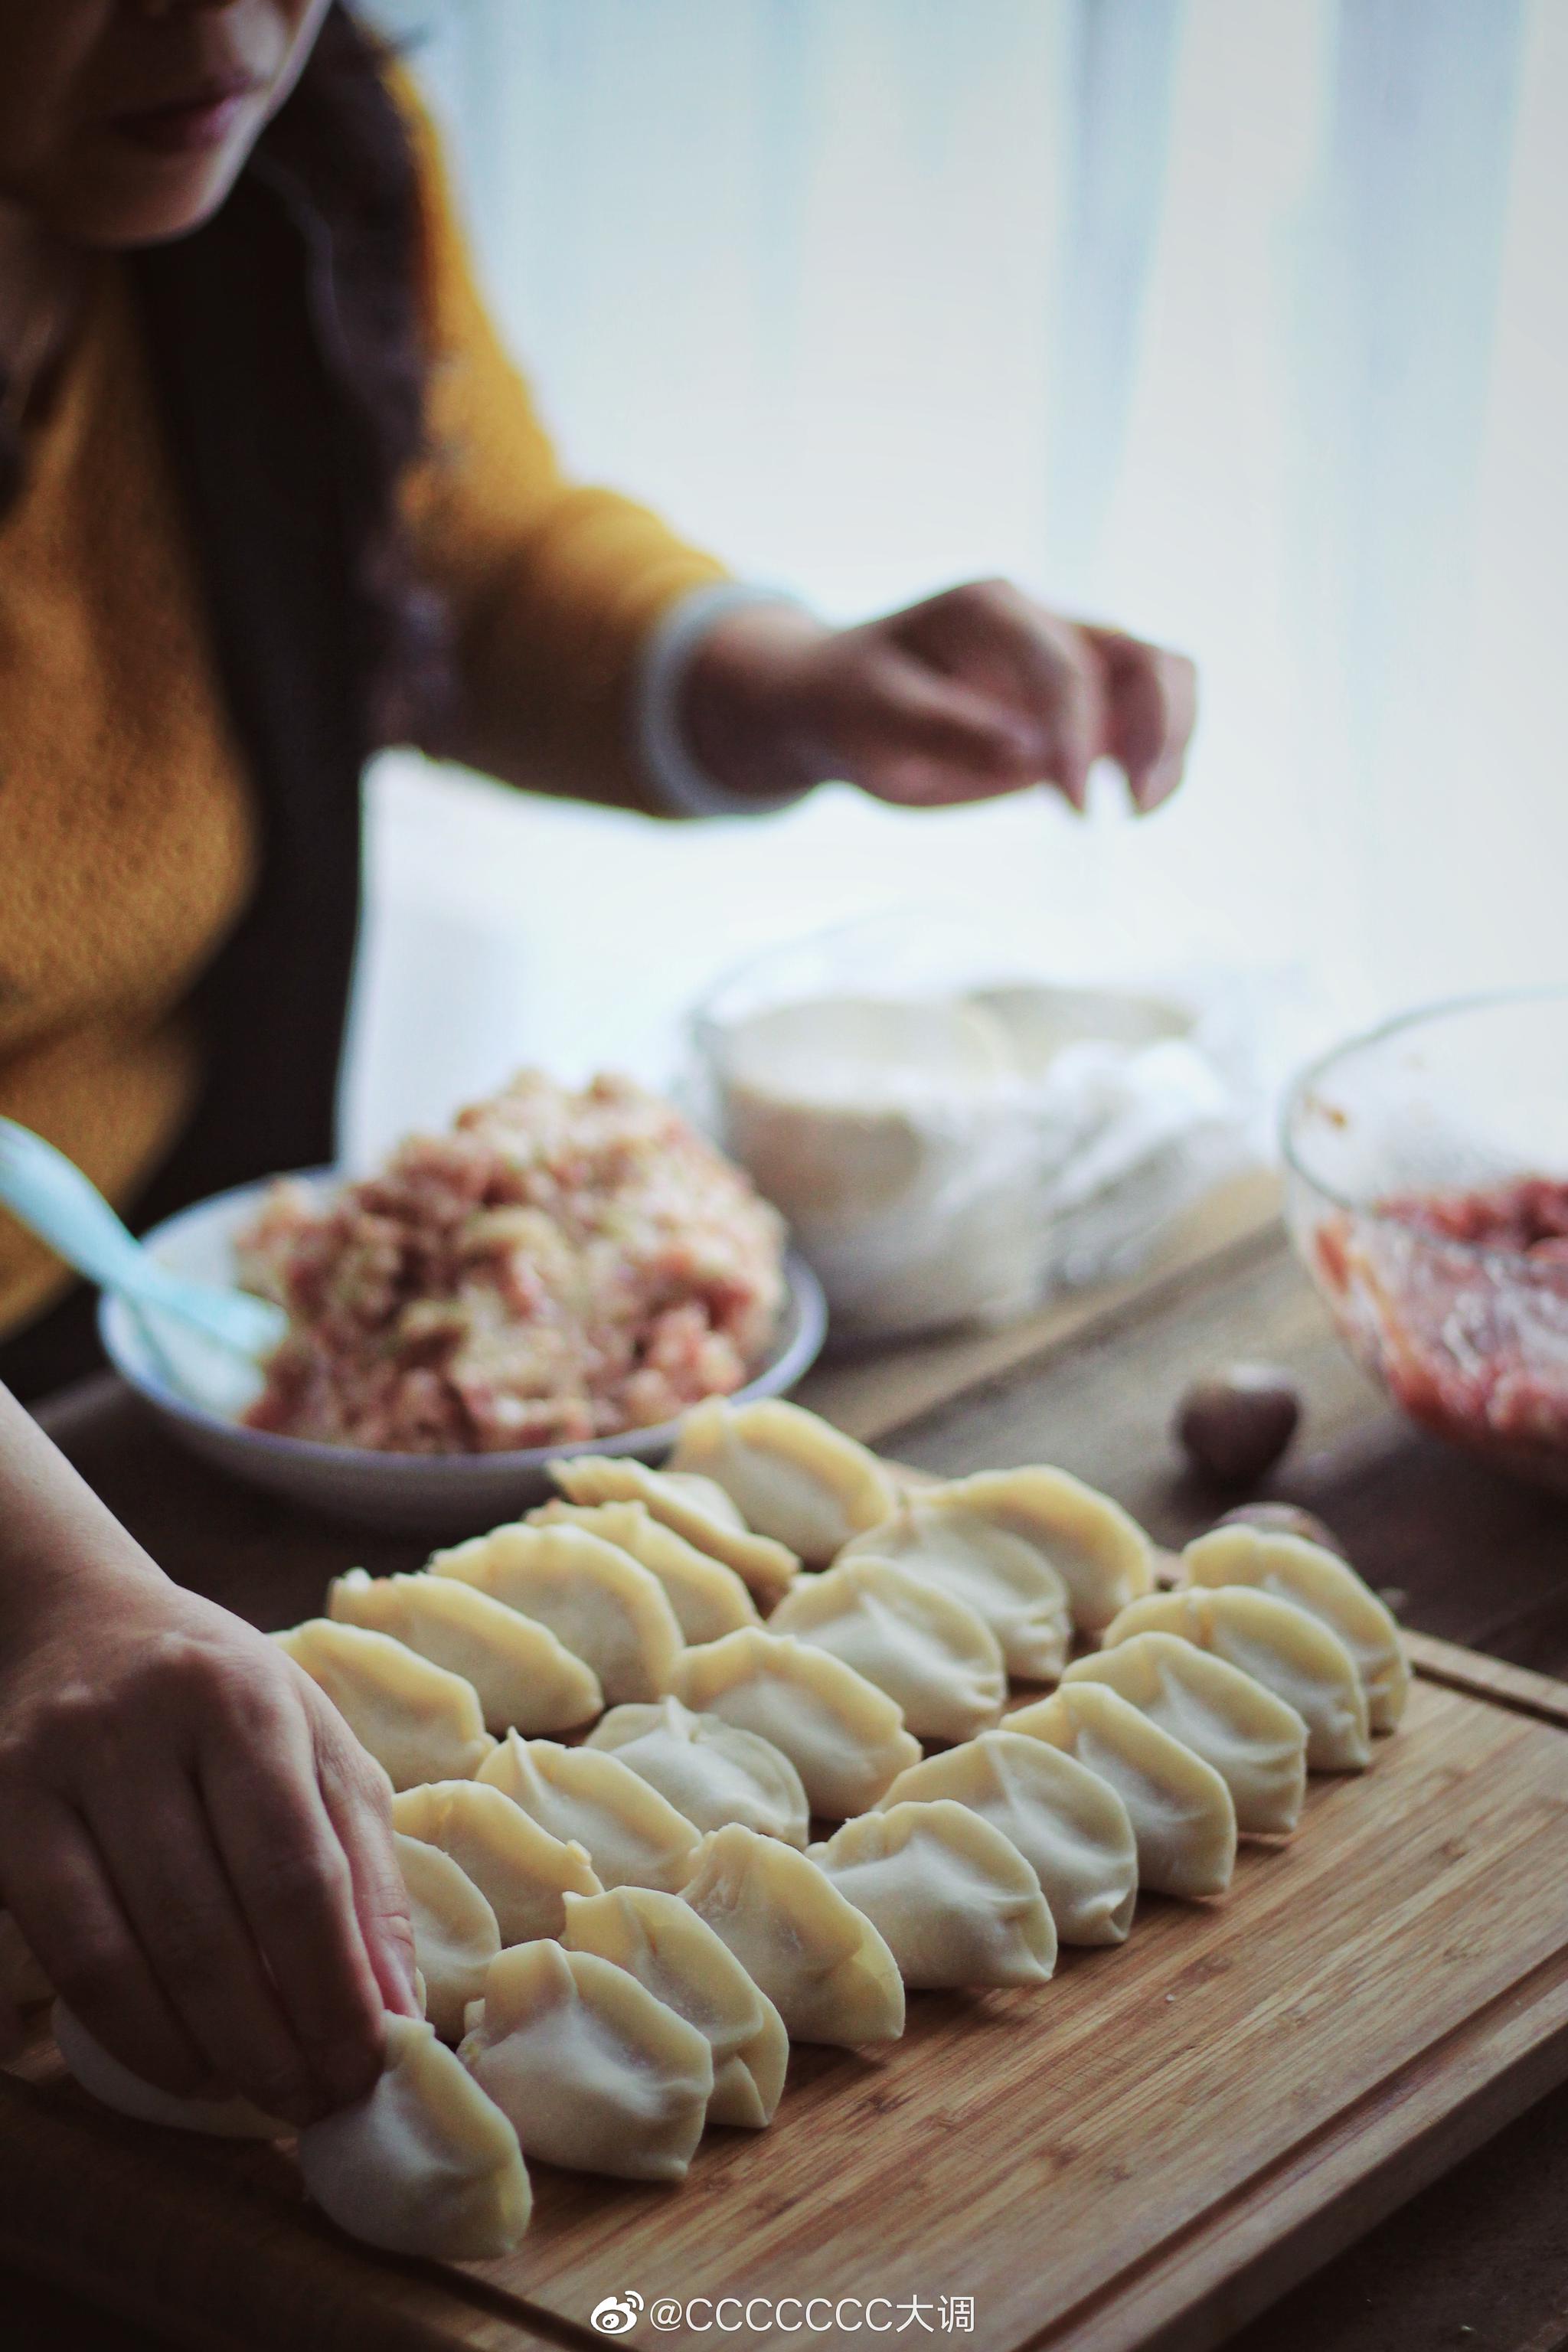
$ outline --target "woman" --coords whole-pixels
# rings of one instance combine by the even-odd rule
[[[138,1220],[273,1168],[325,1160],[357,908],[359,769],[378,743],[407,740],[520,784],[674,814],[774,808],[831,775],[902,804],[948,804],[1049,781],[1079,805],[1093,758],[1117,758],[1142,808],[1175,787],[1192,718],[1193,674],[1178,656],[1047,614],[1005,585],[969,586],[845,632],[725,583],[721,568],[626,499],[565,482],[472,289],[426,129],[409,92],[342,8],[299,0],[0,0],[0,1109],[49,1134]],[[84,2022],[132,2068],[174,2093],[230,2086],[298,2124],[356,2095],[374,2078],[384,2011],[413,2006],[409,1923],[390,1847],[385,1784],[312,1685],[252,1629],[170,1583],[0,1390],[0,1895]],[[0,1226],[0,1377],[35,1395],[89,1361],[84,1301],[16,1227]]]

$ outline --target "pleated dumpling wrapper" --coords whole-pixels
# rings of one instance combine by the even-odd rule
[[[1043,1561],[1066,1585],[1072,1621],[1080,1632],[1097,1633],[1122,1606],[1152,1586],[1152,1547],[1138,1523],[1111,1499],[1064,1471],[1044,1465],[985,1472],[918,1492],[894,1517],[890,1538],[879,1528],[856,1538],[847,1551],[898,1559],[903,1566],[927,1561],[932,1573],[988,1616],[1007,1651],[1011,1670],[1026,1679],[1047,1679],[1056,1670],[1047,1661],[1026,1664],[1015,1652],[1008,1632],[988,1612],[966,1580],[977,1577],[982,1591],[999,1577],[1027,1584],[1028,1565]]]
[[[1325,1549],[1297,1537],[1240,1525],[1219,1528],[1188,1544],[1181,1559],[1186,1582],[1207,1587],[1239,1584],[1253,1586],[1296,1606],[1331,1628],[1350,1652],[1367,1695],[1371,1729],[1375,1733],[1392,1732],[1402,1716],[1408,1697],[1409,1673],[1396,1622],[1388,1609],[1349,1563]]]
[[[102,2047],[63,2000],[56,2000],[50,2017],[54,2041],[73,2079],[102,2105],[134,2120],[226,2138],[276,2139],[290,2133],[292,2126],[265,2115],[247,2099],[236,2095],[219,2099],[182,2098],[144,2081]]]
[[[481,1771],[483,1783],[496,1787],[557,1840],[583,1847],[603,1889],[635,1884],[672,1891],[683,1885],[699,1843],[699,1831],[644,1780],[609,1753],[585,1746],[571,1748],[545,1740],[525,1742],[510,1732]]]
[[[1107,1649],[1143,1631],[1175,1633],[1243,1670],[1294,1708],[1307,1725],[1309,1771],[1334,1772],[1362,1770],[1372,1761],[1367,1698],[1353,1661],[1342,1640],[1319,1620],[1257,1587],[1193,1587],[1145,1596],[1120,1613],[1101,1638]]]
[[[935,1756],[900,1774],[880,1803],[882,1811],[909,1801],[947,1799],[970,1808],[1005,1835],[1035,1871],[1062,1944],[1099,1946],[1124,1942],[1131,1922],[1138,1886],[1136,1843],[1126,1809],[1114,1789],[1071,1757],[1040,1741],[1001,1729]]]
[[[446,2261],[474,2261],[500,2256],[515,2245],[529,2223],[532,2192],[513,2126],[425,2021],[389,2015],[384,2070],[366,2097],[306,2128],[298,2138],[298,2158],[306,2189],[331,2220],[354,2238],[391,2252]]]
[[[1152,1891],[1191,1899],[1217,1895],[1229,1887],[1238,1843],[1235,1808],[1227,1784],[1211,1765],[1103,1682],[1067,1681],[1056,1692],[1007,1716],[1008,1730],[1041,1739],[1074,1757],[1114,1788],[1126,1807],[1136,1842],[1140,1886]]]
[[[1054,1972],[1058,1945],[1056,1927],[1035,1872],[1008,1837],[978,1812],[949,1800],[903,1802],[846,1822],[830,1840],[807,1851],[837,1888],[876,1926],[892,1952],[907,1987],[930,1990],[1045,1982]]]
[[[562,1942],[568,1950],[590,1951],[628,1971],[651,1993],[705,2035],[710,2046],[714,2078],[707,2113],[707,2123],[756,2129],[771,2122],[784,2088],[789,2042],[780,2013],[712,1929],[679,1896],[644,1888],[624,1888],[593,1898],[569,1898]]]
[[[884,1692],[826,1651],[767,1631],[749,1629],[685,1653],[677,1670],[674,1693],[691,1711],[717,1716],[767,1740],[789,1758],[799,1774],[812,1813],[839,1821],[870,1808],[901,1769],[919,1759],[920,1745],[904,1727],[900,1709]]]
[[[1214,1767],[1229,1788],[1240,1832],[1259,1835],[1289,1835],[1297,1826],[1305,1792],[1307,1726],[1296,1711],[1242,1670],[1173,1634],[1151,1631],[1077,1661],[1067,1670],[1063,1685],[1080,1680],[1102,1681]]]
[[[683,1643],[679,1623],[659,1580],[625,1552],[580,1527],[517,1525],[507,1525],[432,1556],[428,1568],[437,1576],[459,1580],[544,1625],[596,1675],[605,1704],[653,1698],[666,1690]]]
[[[657,1577],[664,1588],[687,1643],[703,1643],[761,1620],[748,1588],[737,1573],[652,1516],[642,1502],[583,1505],[555,1499],[528,1513],[528,1525],[577,1525],[620,1548]]]
[[[321,1617],[271,1636],[331,1700],[362,1746],[385,1769],[395,1790],[434,1780],[471,1778],[494,1748],[474,1687],[460,1676],[420,1656],[387,1634]]]
[[[409,1901],[416,1965],[425,1983],[425,2013],[441,2039],[456,2042],[462,2035],[466,2006],[482,1990],[487,1968],[502,1946],[493,1909],[464,1870],[441,1848],[395,1832],[394,1847]]]
[[[749,1530],[725,1492],[702,1475],[656,1470],[628,1456],[574,1455],[549,1464],[550,1475],[571,1502],[586,1505],[619,1502],[641,1502],[652,1517],[737,1573],[765,1612],[785,1591],[801,1567],[798,1557],[784,1545]]]
[[[1058,1679],[1070,1649],[1073,1624],[1071,1597],[1064,1579],[1037,1545],[965,1506],[942,1499],[956,1489],[932,1487],[905,1500],[889,1519],[851,1542],[839,1556],[838,1567],[876,1559],[969,1608],[989,1630],[1002,1650],[1006,1671],[1023,1680],[1047,1682]]]
[[[597,1678],[586,1664],[562,1644],[551,1630],[462,1580],[421,1573],[374,1578],[355,1569],[330,1585],[327,1606],[330,1618],[388,1634],[426,1659],[468,1680],[478,1694],[486,1727],[496,1734],[514,1726],[528,1737],[572,1729],[595,1719],[604,1704]]]
[[[682,1898],[710,1927],[776,2008],[792,2040],[852,2047],[898,2039],[904,2030],[904,1988],[893,1954],[878,1930],[805,1854],[739,1825],[729,1825],[704,1839],[691,1880],[681,1889]]]
[[[650,2182],[683,2179],[701,2134],[713,2085],[712,2049],[705,2034],[655,1997],[633,1974],[600,1956],[542,1939],[512,1948],[493,1962],[459,2053],[479,2084],[511,2120],[525,2155],[577,2170]]]
[[[705,1475],[727,1493],[749,1528],[786,1546],[811,1565],[824,1565],[856,1534],[883,1521],[895,1507],[895,1488],[885,1467],[868,1450],[816,1415],[781,1399],[765,1399],[737,1406],[717,1396],[693,1407],[684,1415],[669,1465],[676,1472]]]
[[[500,1788],[482,1781],[458,1780],[426,1784],[395,1797],[391,1816],[395,1832],[440,1849],[465,1873],[492,1907],[502,1947],[562,1932],[565,1895],[595,1895],[604,1890],[584,1846],[556,1838]]]
[[[702,1833],[734,1821],[801,1849],[807,1843],[810,1810],[800,1777],[790,1759],[770,1742],[716,1716],[694,1713],[671,1696],[654,1704],[614,1708],[602,1720],[584,1744],[611,1753],[645,1780]]]
[[[1006,1667],[1000,1643],[986,1623],[964,1601],[887,1560],[850,1558],[823,1573],[799,1579],[770,1619],[768,1631],[829,1651],[889,1695],[900,1707],[909,1732],[920,1738],[961,1742],[998,1723],[1007,1693]]]

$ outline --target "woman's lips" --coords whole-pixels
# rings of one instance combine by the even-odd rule
[[[197,152],[222,146],[255,95],[258,85],[249,79],[205,91],[193,98],[112,118],[110,128],[137,145],[159,152],[174,154]]]

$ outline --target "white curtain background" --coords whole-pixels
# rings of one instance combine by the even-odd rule
[[[605,1065],[668,1077],[689,1000],[748,950],[866,910],[940,900],[979,908],[1037,969],[1074,978],[1226,970],[1275,1015],[1277,1051],[1435,994],[1568,974],[1568,790],[1560,732],[1568,600],[1568,12],[1560,0],[384,0],[444,123],[490,299],[574,466],[647,497],[738,569],[852,619],[968,575],[1004,572],[1064,607],[1109,616],[1193,651],[1203,670],[1203,722],[1183,794],[1152,821],[1132,821],[1108,781],[1081,823],[1043,793],[971,812],[906,815],[832,787],[781,820],[677,827],[531,801],[398,755],[373,782],[369,923],[346,1113],[356,1158],[532,1059],[572,1076]]]

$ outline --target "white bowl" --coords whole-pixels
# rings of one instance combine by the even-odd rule
[[[119,1294],[105,1293],[99,1303],[99,1335],[113,1367],[187,1449],[237,1477],[330,1517],[384,1530],[451,1539],[497,1525],[552,1492],[545,1464],[572,1454],[626,1454],[652,1463],[662,1458],[676,1440],[673,1422],[574,1444],[477,1454],[410,1454],[335,1445],[253,1429],[193,1402],[170,1382],[138,1318]],[[219,1194],[165,1219],[143,1238],[161,1261],[184,1275],[224,1284],[235,1282],[232,1237],[255,1211],[272,1179]],[[794,1250],[785,1255],[787,1297],[773,1347],[754,1378],[737,1392],[739,1401],[786,1393],[819,1354],[827,1327],[822,1288]],[[300,1181],[324,1191],[341,1180],[332,1171],[313,1171]]]

